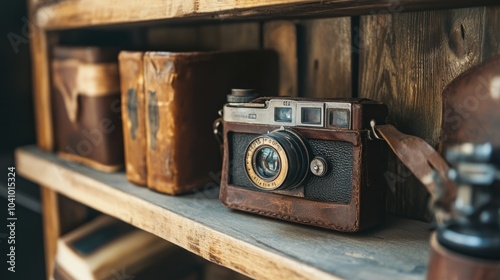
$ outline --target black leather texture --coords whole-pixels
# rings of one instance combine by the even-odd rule
[[[308,170],[308,174],[302,185],[304,186],[304,195],[306,199],[327,202],[348,204],[351,200],[353,160],[353,145],[347,142],[306,139],[306,143],[308,146],[310,160],[316,156],[321,156],[326,160],[328,167],[327,173],[322,177],[313,176]],[[245,152],[247,147],[250,143],[258,134],[235,133],[231,132],[228,134],[229,156],[230,164],[228,178],[231,185],[250,189],[263,192],[263,191],[255,187],[248,177],[245,168]]]

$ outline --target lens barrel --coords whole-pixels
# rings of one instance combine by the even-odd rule
[[[288,129],[280,129],[258,137],[253,140],[247,148],[245,157],[247,174],[249,178],[258,188],[269,191],[296,187],[306,178],[309,165],[309,157],[306,146],[300,135],[293,131]]]

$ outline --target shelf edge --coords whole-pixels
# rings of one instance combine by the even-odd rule
[[[66,1],[55,1],[55,4],[48,4],[37,8],[34,14],[34,22],[37,27],[46,30],[58,30],[76,28],[135,23],[164,20],[226,20],[231,19],[310,18],[385,14],[390,13],[394,14],[411,11],[450,8],[458,8],[498,4],[493,0],[476,0],[439,1],[427,0],[418,1],[412,0],[376,0],[352,0],[348,1],[338,0],[322,1],[300,0],[270,0],[266,1],[252,0],[242,0],[238,1],[228,0],[208,0],[204,1],[192,0],[185,1],[181,0],[166,1],[162,0],[128,0],[125,5],[118,5],[116,1],[88,0],[68,0]]]
[[[204,225],[145,201],[141,199],[115,189],[91,178],[47,161],[27,151],[23,148],[18,148],[15,153],[17,172],[24,177],[72,199],[104,213],[124,221],[186,249],[208,260],[254,278],[263,279],[342,279],[305,264],[265,250],[216,231]],[[175,229],[182,228],[182,232]],[[136,214],[140,212],[141,218]]]

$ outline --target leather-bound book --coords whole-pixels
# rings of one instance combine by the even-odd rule
[[[123,165],[123,141],[121,115],[119,76],[117,58],[117,54],[115,50],[94,47],[59,47],[54,48],[52,64],[52,106],[55,148],[60,156],[67,159],[85,164],[101,171],[110,172],[120,169]]]
[[[147,52],[144,57],[144,72],[146,103],[146,119],[148,187],[157,191],[173,195],[188,192],[204,186],[211,181],[216,181],[221,169],[221,158],[219,144],[213,134],[212,125],[232,88],[252,88],[262,95],[276,95],[278,91],[278,59],[276,53],[269,51],[242,51],[238,52],[197,52],[191,53]]]
[[[122,51],[119,55],[119,61],[121,88],[122,112],[126,175],[128,180],[138,185],[147,186],[147,170],[146,153],[147,149],[146,142],[145,117],[145,104],[143,66],[143,52],[134,52]]]

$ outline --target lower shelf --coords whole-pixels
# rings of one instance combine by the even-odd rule
[[[308,227],[229,210],[218,201],[218,188],[206,189],[192,194],[174,197],[157,193],[145,188],[137,186],[127,181],[123,172],[108,174],[99,172],[83,166],[61,160],[51,153],[42,151],[34,146],[22,147],[16,151],[16,168],[18,173],[27,178],[74,200],[154,234],[209,260],[254,278],[263,279],[336,279],[340,278],[357,279],[421,279],[425,278],[429,249],[429,227],[426,223],[389,216],[385,226],[354,234],[341,233]]]

